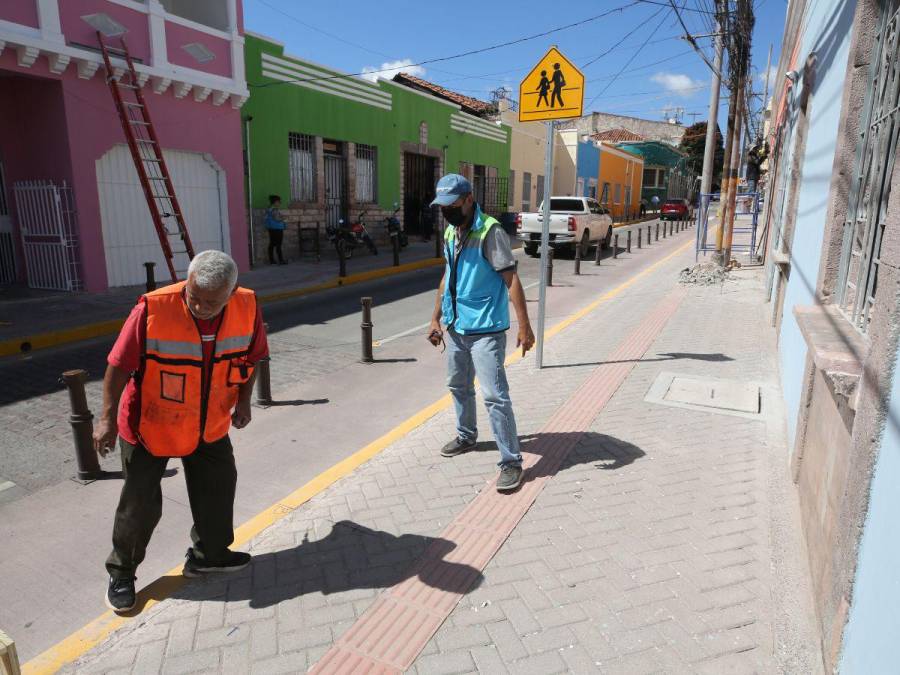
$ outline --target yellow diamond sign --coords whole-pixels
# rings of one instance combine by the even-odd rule
[[[582,116],[584,89],[584,76],[574,65],[553,46],[520,84],[519,99],[519,121],[524,122],[563,119]]]

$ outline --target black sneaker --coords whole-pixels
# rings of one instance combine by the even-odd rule
[[[127,612],[134,608],[136,603],[135,578],[118,578],[110,577],[109,584],[105,599],[105,603],[109,608],[118,613],[122,613]]]
[[[191,578],[210,573],[229,573],[239,571],[247,567],[250,563],[251,559],[251,555],[245,552],[227,551],[226,557],[222,560],[216,561],[200,561],[194,556],[193,549],[188,549],[186,556],[186,561],[182,572],[183,576]]]
[[[523,472],[522,467],[514,465],[507,465],[501,468],[500,475],[497,481],[496,488],[499,492],[506,492],[515,490],[520,485]]]
[[[466,452],[474,448],[476,444],[475,440],[467,441],[457,437],[445,445],[441,450],[440,454],[444,457],[452,457]]]

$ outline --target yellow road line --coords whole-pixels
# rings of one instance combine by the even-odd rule
[[[452,398],[447,394],[415,414],[382,436],[320,474],[301,487],[258,514],[236,529],[234,546],[241,546],[344,477],[437,414],[450,407]],[[180,564],[139,592],[138,604],[130,616],[118,616],[110,610],[25,664],[22,668],[23,675],[42,675],[56,672],[65,665],[75,660],[104,641],[110,634],[144,611],[175,593],[185,583]],[[692,239],[665,257],[654,263],[548,330],[545,338],[549,340],[594,310],[693,245]],[[521,351],[517,350],[506,357],[505,364],[510,365],[522,359]]]
[[[34,334],[0,341],[0,357],[8,356],[114,334],[121,329],[125,319],[113,319],[60,330]],[[259,295],[259,300],[264,304],[309,295],[333,288],[361,283],[402,273],[443,265],[443,258],[431,258],[404,264],[397,267],[389,267],[353,274],[343,278],[338,277],[311,286]],[[28,346],[24,350],[22,347],[26,342]]]

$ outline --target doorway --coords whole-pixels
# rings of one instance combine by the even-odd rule
[[[325,217],[326,227],[338,227],[341,219],[345,217],[346,206],[345,202],[346,166],[341,143],[324,140],[323,144],[325,173]]]
[[[408,234],[421,236],[425,240],[429,239],[433,232],[436,220],[435,208],[429,206],[435,195],[435,176],[436,158],[412,153],[404,153],[404,197],[403,201],[404,215],[404,226]]]

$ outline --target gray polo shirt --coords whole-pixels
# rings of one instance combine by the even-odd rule
[[[487,260],[498,273],[515,269],[516,261],[513,254],[509,237],[498,222],[489,230],[484,242],[483,253]],[[455,255],[458,256],[465,238],[466,232],[461,232],[457,226],[455,241]]]

